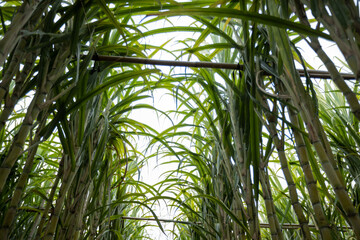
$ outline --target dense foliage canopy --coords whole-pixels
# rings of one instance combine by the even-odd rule
[[[359,102],[360,54],[360,23],[358,2],[351,0],[128,0],[32,0],[18,1],[4,0],[0,5],[0,239],[152,239],[148,228],[156,226],[171,239],[360,239],[360,106]],[[198,61],[239,64],[237,70],[195,67],[180,73],[172,68],[168,71],[156,66],[126,62],[100,61],[99,56],[122,56],[153,59],[161,54],[175,60]],[[141,169],[153,158],[170,168],[156,184],[141,181]],[[133,114],[138,111],[149,111],[172,122],[171,127],[158,130]],[[174,228],[166,229],[156,210],[159,202],[164,202],[175,211]],[[158,92],[173,96],[176,107],[165,112],[151,101]],[[305,45],[315,53],[326,72],[313,71],[313,64],[301,50]],[[324,46],[336,46],[340,55],[335,57]],[[177,44],[161,36],[177,33]]]

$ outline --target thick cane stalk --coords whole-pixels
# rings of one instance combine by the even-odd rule
[[[23,122],[18,132],[15,136],[13,142],[7,155],[0,167],[0,193],[5,186],[7,178],[18,157],[22,151],[27,137],[29,132],[32,127],[34,121],[37,117],[41,110],[40,107],[41,104],[45,98],[45,88],[43,93],[40,93],[40,91],[37,91],[29,107]],[[49,64],[49,60],[45,65],[45,70],[42,81],[45,81]]]
[[[240,179],[240,181],[244,190],[244,195],[243,197],[245,201],[250,232],[252,238],[260,238],[260,232],[258,218],[257,210],[254,203],[253,193],[253,189],[251,181],[251,176],[249,168],[246,165],[244,157],[243,157],[246,153],[244,154],[243,144],[244,144],[243,136],[241,136],[244,131],[240,126],[240,121],[242,121],[239,116],[239,100],[234,95],[234,93],[230,86],[228,86],[230,117],[232,128],[232,133],[236,155],[235,160],[238,165],[235,170]]]
[[[309,134],[309,138],[315,149],[318,155],[320,162],[322,165],[323,169],[326,174],[345,213],[346,217],[350,224],[354,229],[354,231],[357,237],[360,238],[360,229],[355,226],[360,226],[360,218],[357,213],[347,192],[344,184],[344,180],[342,179],[333,157],[332,156],[331,150],[332,149],[328,150],[329,143],[324,133],[322,126],[318,117],[313,109],[313,105],[311,103],[310,96],[306,94],[304,87],[302,85],[300,78],[296,78],[296,80],[292,77],[289,79],[297,81],[294,83],[299,94],[299,99],[295,94],[291,94],[293,100],[297,106],[301,109],[300,113],[304,120]]]
[[[350,89],[337,69],[334,63],[325,52],[322,47],[317,37],[309,36],[309,41],[307,41],[309,45],[317,54],[320,59],[324,64],[330,74],[331,78],[339,89],[344,95],[355,117],[360,121],[360,104],[355,93]],[[294,4],[291,4],[293,10],[297,15],[301,23],[305,25],[310,26],[310,24],[306,15],[304,6],[300,2],[299,0],[294,0]],[[350,56],[356,56],[359,65],[360,61],[360,54],[359,49],[357,45],[355,47],[350,44],[346,43],[340,45],[343,46],[342,51],[346,59],[349,60],[355,57]],[[333,28],[333,25],[336,29],[336,24],[327,23],[326,25],[328,29],[330,29],[331,36],[335,37],[335,41],[342,43],[346,42],[347,40],[342,40],[337,37],[337,34],[340,33],[345,34],[342,29],[337,27],[336,32]],[[360,67],[352,67],[353,63],[350,67],[351,67],[358,79],[359,75]],[[322,22],[333,21],[329,16],[326,16],[327,21],[323,20]],[[320,7],[322,14],[326,14],[326,10],[322,7]],[[356,49],[356,55],[354,55],[354,51],[352,51]],[[352,38],[347,39],[352,42]],[[343,49],[350,47],[350,49]]]
[[[16,73],[19,69],[19,66],[25,54],[25,53],[24,49],[26,45],[26,40],[22,38],[15,50],[12,58],[1,81],[0,86],[0,101],[1,103],[5,96],[9,91],[9,86],[12,80]]]
[[[353,227],[355,235],[360,239],[360,228],[356,227],[360,225],[360,218],[355,209],[345,187],[344,182],[336,166],[329,144],[318,116],[317,116],[315,107],[311,98],[305,90],[302,82],[295,68],[293,58],[290,54],[291,50],[288,37],[283,30],[275,28],[271,28],[274,39],[279,50],[280,55],[284,60],[284,64],[285,76],[282,77],[282,81],[290,95],[294,105],[297,107],[306,124],[307,130],[309,134],[309,138],[315,149],[319,157],[320,162],[339,201],[351,226]],[[274,7],[271,12],[275,14],[276,10]]]
[[[323,169],[327,176],[332,187],[345,213],[345,217],[353,228],[356,236],[360,239],[360,229],[355,226],[360,226],[360,218],[349,196],[343,179],[331,151],[330,145],[326,137],[321,123],[312,103],[310,96],[306,92],[299,77],[294,78],[292,77],[288,80],[293,80],[296,87],[297,85],[297,93],[300,95],[293,94],[291,95],[296,107],[299,106],[300,114],[304,120],[309,135],[309,139],[316,151]]]
[[[234,199],[235,202],[234,207],[234,213],[238,216],[241,221],[243,221],[242,212],[244,212],[244,208],[243,203],[241,199],[241,197],[239,193],[236,193]],[[244,229],[240,227],[239,226],[237,223],[234,223],[233,226],[234,235],[238,237],[238,239],[242,240],[246,239],[246,237]]]
[[[293,130],[296,146],[297,154],[299,158],[300,164],[303,171],[307,189],[309,194],[310,200],[312,204],[315,214],[314,216],[323,239],[330,239],[336,236],[333,236],[329,223],[324,213],[322,208],[321,201],[317,187],[317,182],[314,177],[311,168],[307,150],[305,142],[302,135],[298,129],[300,129],[299,120],[296,113],[290,109],[289,110],[290,120],[294,127]]]
[[[274,143],[278,153],[278,157],[280,161],[281,168],[288,186],[291,204],[298,219],[304,239],[312,239],[311,237],[310,230],[308,224],[308,220],[305,216],[301,205],[299,199],[296,188],[296,185],[294,181],[290,170],[288,165],[288,161],[284,149],[284,145],[283,141],[279,137],[276,128],[276,122],[277,118],[268,111],[264,113],[269,123],[266,125],[272,137]],[[263,104],[268,110],[270,109],[267,105]]]
[[[14,49],[20,38],[20,32],[24,26],[29,20],[39,4],[43,1],[39,0],[26,0],[19,9],[14,18],[10,27],[7,31],[3,38],[0,42],[0,65],[3,65],[9,53]]]
[[[76,175],[78,168],[72,169],[70,161],[71,161],[69,156],[67,160],[66,162],[65,160],[65,165],[67,166],[64,170],[63,178],[61,187],[60,188],[59,193],[53,213],[52,213],[47,225],[43,239],[48,240],[54,239],[53,238],[54,234],[57,227],[58,222],[64,203],[66,196],[67,193],[71,186],[73,180]]]
[[[20,97],[21,91],[22,91],[24,87],[23,83],[24,83],[33,67],[35,60],[35,54],[27,54],[26,58],[25,56],[26,61],[24,65],[23,69],[19,75],[17,77],[15,81],[16,83],[15,87],[11,96],[8,100],[7,98],[5,101],[4,107],[0,115],[0,131],[3,129],[7,121]],[[0,86],[0,92],[2,88]]]
[[[18,206],[22,198],[22,194],[25,188],[34,163],[35,155],[38,148],[38,143],[40,140],[40,132],[46,121],[46,115],[45,115],[42,122],[38,127],[36,134],[34,138],[31,142],[31,145],[35,144],[35,146],[30,149],[23,171],[16,185],[15,190],[11,199],[10,204],[4,218],[0,231],[0,239],[8,239],[8,235],[12,224],[15,218],[17,212]]]
[[[321,0],[315,1],[315,4],[306,0],[306,5],[312,9],[316,7],[316,11],[313,11],[317,20],[323,24],[325,28],[329,31],[330,35],[337,45],[344,56],[350,68],[358,79],[360,76],[360,49],[358,45],[359,39],[359,25],[358,21],[359,17],[358,9],[355,5],[353,1],[348,1],[340,0],[335,2],[331,1],[325,1]],[[360,112],[358,108],[359,112],[354,112],[355,115],[359,116]]]
[[[360,226],[360,218],[357,213],[347,192],[345,187],[344,182],[337,167],[334,159],[332,155],[331,148],[329,151],[329,142],[325,136],[323,128],[318,117],[313,109],[313,105],[311,103],[310,96],[306,94],[304,87],[302,85],[300,78],[296,78],[295,83],[294,83],[297,87],[297,91],[301,97],[297,98],[293,95],[293,99],[296,105],[300,107],[300,113],[304,120],[309,134],[309,138],[315,149],[318,155],[319,159],[324,171],[325,172],[344,211],[347,219],[352,227],[354,228],[354,232],[360,240],[360,229],[355,226]]]
[[[35,237],[37,229],[38,226],[41,220],[41,213],[38,213],[36,216],[35,221],[33,223],[27,238],[27,240],[31,240],[36,239]],[[40,209],[42,209],[43,208],[45,204],[45,200],[43,200],[40,205]]]
[[[265,206],[268,219],[270,227],[271,236],[273,240],[280,240],[284,239],[277,215],[276,216],[276,211],[271,191],[271,187],[268,174],[264,171],[266,170],[264,168],[260,173],[260,178],[261,184],[263,191],[263,198],[265,202]]]
[[[85,205],[86,195],[88,193],[89,183],[90,185],[89,178],[89,166],[82,166],[78,185],[74,184],[75,191],[70,199],[72,204],[66,208],[66,217],[64,220],[64,224],[61,232],[59,236],[61,240],[63,238],[68,239],[75,239],[78,234],[74,234],[80,229],[83,217],[82,212],[83,214],[83,206]]]
[[[47,95],[54,83],[63,72],[66,65],[68,61],[66,59],[68,56],[68,52],[65,48],[63,52],[59,52],[53,65],[50,70],[49,67],[50,62],[49,58],[45,58],[40,64],[43,64],[43,71],[40,75],[41,79],[39,79],[40,83],[40,89],[36,93],[29,107],[25,117],[21,126],[18,132],[15,136],[13,142],[7,155],[0,167],[0,192],[1,192],[6,183],[7,178],[18,157],[22,151],[27,137],[29,132],[32,127],[34,121],[37,117],[41,111],[42,105],[45,100]]]
[[[64,163],[65,157],[63,156],[59,164],[59,167],[57,175],[50,192],[48,200],[43,211],[42,211],[40,223],[39,223],[36,234],[35,239],[40,239],[42,234],[44,225],[47,218],[48,214],[49,211],[52,206],[52,202],[53,202],[56,191],[61,178],[63,178]]]

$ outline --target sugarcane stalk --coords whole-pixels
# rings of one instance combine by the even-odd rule
[[[233,167],[230,164],[230,158],[223,144],[221,144],[221,153],[223,158],[222,163],[226,176],[232,176],[233,171]],[[237,184],[235,181],[235,179],[232,179],[228,177],[228,180],[231,186],[229,187],[235,191],[236,191],[236,188]],[[219,125],[220,131],[219,129],[220,133],[222,131],[222,127],[220,126]],[[224,197],[221,195],[218,197],[221,199]],[[226,183],[220,182],[221,186],[222,185]],[[251,208],[251,206],[247,206],[247,208]],[[251,217],[247,217],[250,218],[246,220],[252,219]],[[215,181],[219,181],[218,179]],[[249,210],[246,211],[249,212]],[[221,216],[220,219],[222,219]],[[226,223],[225,226],[227,225]],[[242,184],[244,184],[243,182]]]
[[[40,0],[25,0],[14,17],[11,25],[4,35],[3,39],[0,42],[0,65],[3,65],[9,53],[14,49],[20,38],[20,32],[24,26],[29,20],[39,4],[43,1]]]
[[[9,86],[12,80],[16,73],[19,69],[19,66],[25,54],[25,53],[24,49],[26,45],[26,41],[25,39],[21,39],[16,48],[10,62],[0,83],[0,104],[4,98],[9,91]]]
[[[25,63],[23,69],[19,75],[17,77],[15,81],[16,83],[15,87],[11,96],[10,99],[5,101],[4,107],[0,115],[0,131],[2,130],[6,123],[20,97],[21,92],[23,89],[23,84],[28,76],[28,75],[33,67],[35,60],[36,56],[33,54],[27,54]],[[0,86],[0,92],[2,88]]]
[[[312,48],[315,51],[326,67],[331,75],[333,81],[338,88],[343,94],[347,101],[350,107],[352,112],[357,119],[360,120],[360,104],[356,94],[351,89],[346,83],[342,77],[337,70],[335,65],[323,50],[318,40],[317,39],[312,37],[310,40],[309,44]]]
[[[88,163],[86,167],[82,167],[80,175],[79,184],[75,184],[74,187],[77,190],[74,192],[74,196],[72,200],[72,205],[65,209],[66,212],[68,212],[67,217],[65,220],[65,223],[62,229],[61,233],[59,237],[61,240],[62,236],[66,239],[75,239],[76,231],[78,230],[82,220],[83,216],[81,213],[83,213],[82,209],[85,204],[85,198],[88,191],[89,184],[90,184],[88,180],[89,176],[89,167]]]
[[[299,107],[301,116],[305,121],[310,141],[314,147],[319,157],[320,162],[324,170],[345,213],[345,216],[349,223],[353,227],[360,226],[360,219],[345,188],[344,182],[337,167],[331,151],[329,143],[324,133],[323,128],[317,115],[309,95],[305,91],[300,79],[291,77],[287,80],[294,81],[293,83],[296,87],[298,95],[294,94],[291,95],[295,105]],[[360,240],[360,229],[354,229],[355,234]]]
[[[309,45],[314,51],[316,53],[327,69],[331,77],[335,84],[344,95],[355,117],[360,121],[360,104],[355,93],[354,93],[346,83],[333,62],[328,56],[322,48],[322,47],[317,37],[312,36],[308,36],[310,41],[307,41]],[[304,6],[300,2],[299,0],[294,0],[294,4],[291,4],[293,10],[297,15],[301,23],[305,25],[310,26],[310,24],[306,15]],[[330,30],[332,35],[331,36],[336,38],[337,34]],[[328,23],[327,26],[328,28],[333,29]],[[344,30],[338,29],[340,34]],[[359,72],[354,72],[356,76]],[[321,12],[325,13],[324,12],[323,7]],[[341,42],[338,38],[337,42]],[[357,51],[358,53],[358,47],[356,47]],[[353,54],[352,52],[347,54]],[[347,53],[349,50],[346,50]],[[360,71],[360,68],[357,69]],[[358,78],[358,76],[355,77]]]
[[[266,110],[264,111],[268,124],[265,125],[270,134],[272,138],[278,153],[278,157],[280,161],[281,168],[283,172],[289,190],[290,200],[293,208],[298,220],[301,227],[301,231],[303,235],[303,238],[308,240],[312,239],[309,227],[309,222],[306,218],[304,214],[303,209],[300,203],[296,188],[296,185],[294,181],[290,170],[288,165],[288,161],[284,149],[284,142],[279,138],[277,128],[276,130],[277,121],[277,117],[276,113],[270,111],[270,108],[267,103],[267,100],[264,95],[261,103]]]
[[[351,1],[336,1],[338,5],[343,6],[334,11],[332,4],[328,3],[325,6],[325,2],[321,0],[316,2],[318,10],[320,13],[317,18],[325,27],[329,31],[330,35],[337,45],[344,56],[350,68],[358,79],[360,76],[360,49],[357,42],[358,40],[355,36],[353,32],[353,22],[358,22],[358,16],[354,16],[347,13],[356,12],[358,11],[354,3],[350,4]],[[342,11],[342,15],[348,15],[347,22],[345,25],[338,20],[337,15],[338,10]],[[329,9],[332,15],[331,16],[325,8]]]
[[[283,171],[284,176],[288,186],[290,197],[291,203],[293,207],[295,213],[301,226],[301,228],[304,239],[312,239],[308,225],[308,221],[305,216],[301,205],[298,196],[296,189],[296,185],[293,179],[287,162],[287,158],[284,151],[284,147],[281,143],[276,133],[272,133],[274,143],[277,149],[282,171]],[[270,126],[270,130],[274,128]],[[273,130],[270,132],[274,132]]]
[[[345,213],[347,219],[350,225],[354,228],[354,232],[357,238],[360,239],[360,228],[355,227],[360,225],[360,217],[355,209],[343,183],[344,181],[339,173],[332,155],[331,149],[318,116],[317,115],[314,103],[309,94],[306,92],[300,77],[295,69],[293,58],[292,56],[287,54],[291,51],[288,37],[282,29],[272,28],[274,34],[275,40],[278,40],[277,45],[280,50],[280,56],[285,59],[284,64],[284,73],[281,79],[290,94],[293,105],[297,108],[305,122],[311,143],[313,144],[323,168]],[[271,10],[273,14],[276,14],[276,8],[273,6]]]
[[[42,239],[46,240],[50,240],[53,239],[54,234],[57,227],[58,222],[61,211],[67,194],[76,175],[77,169],[78,171],[78,166],[73,169],[72,170],[71,163],[66,163],[67,162],[71,161],[69,156],[65,157],[65,165],[68,166],[64,168],[64,177],[62,181],[62,184],[60,188],[59,193],[54,210],[49,220],[46,228],[45,233]]]
[[[39,224],[37,230],[35,239],[40,239],[42,234],[43,228],[49,211],[52,206],[52,204],[57,188],[61,178],[63,177],[64,161],[65,157],[64,156],[64,154],[59,164],[58,172],[55,180],[51,189],[48,199],[47,204],[46,204],[44,209],[42,212],[41,216],[42,216]]]
[[[303,170],[304,176],[306,183],[306,185],[313,208],[315,213],[314,217],[319,227],[322,238],[326,239],[330,239],[334,236],[332,232],[328,221],[326,217],[321,204],[321,200],[318,191],[317,186],[317,182],[314,177],[311,168],[307,150],[305,142],[302,135],[298,130],[300,127],[300,122],[295,112],[288,107],[289,112],[290,120],[294,127],[293,132],[295,140],[296,148],[302,170]]]
[[[245,165],[245,161],[243,155],[243,145],[241,139],[242,139],[240,126],[239,123],[239,115],[238,104],[236,104],[237,99],[236,98],[233,91],[230,86],[228,86],[230,117],[232,128],[232,133],[236,155],[235,161],[240,165],[234,168],[240,178],[240,181],[244,189],[245,194],[244,198],[246,203],[248,216],[248,220],[250,228],[250,232],[253,237],[257,238],[258,226],[254,216],[257,215],[254,211],[255,207],[253,203],[252,190],[252,186],[250,178],[250,173],[249,169]]]
[[[232,133],[234,142],[234,146],[236,154],[236,160],[239,164],[239,167],[237,168],[236,169],[240,178],[241,183],[245,183],[244,179],[246,179],[246,172],[245,161],[243,155],[243,147],[241,141],[241,135],[240,137],[241,132],[239,124],[239,110],[237,109],[236,98],[232,89],[228,85],[229,102],[230,112],[229,110],[230,116],[230,118],[232,126]]]
[[[50,62],[48,57],[44,57],[42,64],[44,64],[43,71],[40,75],[41,79],[39,79],[40,83],[40,88],[36,93],[29,107],[22,124],[18,132],[15,136],[12,144],[7,155],[2,163],[0,167],[0,192],[2,192],[7,180],[7,178],[18,157],[21,153],[27,137],[29,132],[32,127],[34,121],[42,110],[42,104],[46,98],[46,96],[50,90],[54,83],[63,72],[69,60],[65,60],[67,59],[69,51],[67,47],[63,51],[59,51],[59,52],[54,62],[50,72],[49,73],[49,68]]]
[[[38,148],[38,144],[37,144],[40,140],[40,132],[42,128],[45,124],[47,115],[44,115],[44,117],[37,129],[36,134],[34,138],[31,142],[31,145],[35,145],[35,147],[31,148],[28,155],[23,171],[19,179],[16,184],[15,190],[11,199],[8,209],[5,214],[4,220],[0,229],[0,239],[8,239],[8,235],[16,214],[17,212],[18,206],[22,198],[22,194],[26,186],[31,170],[33,166],[35,155]]]
[[[257,239],[261,237],[260,234],[257,211],[254,202],[253,194],[252,193],[253,189],[252,187],[250,170],[244,165],[246,165],[244,157],[242,139],[241,132],[244,130],[240,129],[239,118],[239,113],[237,101],[233,91],[230,86],[228,86],[230,117],[232,128],[232,134],[236,155],[233,159],[240,165],[235,167],[235,171],[237,172],[244,190],[245,194],[243,197],[246,203],[247,214],[251,237]]]
[[[2,192],[7,180],[7,178],[18,157],[21,153],[23,149],[24,144],[29,132],[32,127],[34,121],[37,117],[40,112],[40,105],[45,97],[45,89],[43,89],[43,92],[37,91],[29,107],[23,122],[18,132],[15,136],[12,144],[7,155],[2,163],[0,167],[0,192]],[[49,61],[46,61],[44,69],[45,69],[41,81],[46,81],[47,70],[49,65]]]
[[[274,202],[272,196],[269,178],[268,174],[266,173],[264,168],[262,168],[260,174],[260,178],[261,184],[263,191],[263,198],[265,202],[265,206],[270,228],[271,236],[273,240],[280,240],[284,239],[282,232],[275,209]]]
[[[323,127],[315,110],[310,97],[304,88],[299,77],[292,77],[287,80],[294,81],[293,83],[296,87],[298,95],[294,94],[292,96],[293,102],[300,110],[300,114],[304,120],[307,128],[309,139],[316,151],[323,169],[326,174],[343,209],[345,214],[345,218],[354,229],[355,236],[360,239],[360,228],[356,228],[355,226],[360,226],[360,218],[356,211],[348,194],[341,174],[333,157],[329,142],[325,135]]]
[[[35,221],[33,223],[27,238],[27,240],[31,240],[34,239],[37,229],[38,226],[41,220],[41,213],[38,213],[36,216]],[[39,207],[41,210],[44,206],[46,201],[44,200],[42,200],[40,205]]]
[[[306,92],[299,77],[295,78],[288,78],[296,87],[298,95],[293,94],[291,95],[295,105],[299,107],[301,116],[305,121],[310,141],[314,147],[319,157],[320,162],[324,170],[345,213],[345,216],[349,223],[354,229],[355,234],[360,240],[360,228],[355,229],[355,226],[360,226],[360,218],[355,209],[345,187],[344,182],[333,158],[329,143],[324,133],[323,128],[317,115],[309,95]]]

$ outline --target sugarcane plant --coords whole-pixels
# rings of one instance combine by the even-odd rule
[[[0,239],[71,239],[88,238],[92,239],[147,238],[144,227],[148,224],[121,219],[125,215],[154,214],[148,203],[143,203],[147,194],[156,195],[156,190],[135,178],[144,163],[144,157],[137,149],[134,136],[142,132],[143,136],[154,136],[155,130],[129,117],[131,111],[142,108],[155,109],[151,105],[135,103],[148,97],[146,83],[148,76],[160,72],[155,69],[143,69],[139,66],[128,65],[115,67],[113,63],[92,62],[93,56],[99,54],[118,53],[125,52],[129,55],[145,56],[138,42],[127,43],[127,37],[139,34],[139,30],[127,24],[130,19],[126,16],[115,18],[104,1],[77,1],[73,4],[66,1],[25,1],[4,3],[1,9],[2,30],[1,51],[2,78],[1,85],[1,179],[0,188],[1,194]]]
[[[360,67],[358,3],[351,1],[265,0],[240,1],[222,0],[167,1],[43,0],[7,1],[0,4],[0,71],[0,239],[151,239],[146,227],[153,225],[144,220],[151,216],[161,231],[177,239],[360,239],[359,192],[359,119],[358,80]],[[193,68],[184,73],[166,72],[151,66],[103,61],[98,56],[118,56],[155,58],[159,52],[176,59],[239,64],[236,70]],[[307,71],[313,67],[300,52],[300,43],[307,43],[323,63],[331,78],[316,82]],[[151,184],[140,181],[141,169],[151,157],[170,167],[159,183]],[[132,113],[144,109],[150,110],[171,120],[172,126],[160,131],[132,117]],[[347,82],[323,46],[324,39],[337,45],[344,58],[342,65],[353,74],[353,82]],[[176,213],[174,229],[164,229],[155,211],[158,201],[165,201]],[[166,112],[147,102],[158,89],[173,96],[175,108]],[[175,32],[187,32],[194,35],[179,41],[176,47],[168,40],[149,43],[147,37],[169,34]],[[182,17],[192,21],[184,27],[175,21]],[[172,27],[153,27],[165,22]],[[145,148],[138,146],[138,142],[149,142]]]
[[[278,221],[296,221],[301,231],[294,236],[310,239],[317,237],[329,239],[351,236],[350,232],[343,232],[338,229],[352,228],[354,236],[359,237],[358,228],[359,221],[358,204],[353,200],[354,194],[349,195],[349,185],[354,185],[354,172],[352,178],[344,177],[348,174],[335,160],[330,143],[335,134],[328,138],[321,123],[321,117],[316,92],[309,76],[305,74],[306,81],[301,80],[294,64],[295,58],[305,69],[309,66],[302,58],[295,44],[301,38],[310,39],[309,43],[320,56],[330,73],[334,65],[324,53],[313,47],[312,42],[321,37],[330,39],[330,36],[308,31],[308,36],[297,29],[298,25],[284,26],[289,17],[291,8],[287,1],[282,1],[279,8],[276,1],[269,1],[265,4],[255,1],[247,5],[241,0],[239,4],[233,3],[223,5],[221,9],[203,9],[197,8],[166,11],[158,15],[189,15],[206,27],[198,39],[190,39],[182,51],[203,61],[239,62],[240,76],[236,78],[228,72],[193,69],[195,77],[184,76],[188,85],[175,86],[174,97],[181,102],[178,112],[186,120],[193,119],[194,131],[192,136],[186,135],[194,145],[188,149],[174,140],[174,147],[181,149],[176,154],[182,155],[179,167],[188,179],[193,193],[184,193],[184,204],[195,204],[201,213],[202,226],[208,229],[206,237],[216,237],[220,239],[252,238],[259,239],[266,231],[259,231],[258,203],[263,202],[262,211],[266,214],[270,229],[271,238],[276,239],[294,237],[293,233],[285,233]],[[273,180],[275,169],[268,165],[271,158],[275,158],[281,168],[284,177],[286,189],[275,193],[287,198],[287,206],[292,206],[293,210],[287,210],[291,217],[285,217],[274,201],[273,188],[282,184]],[[356,87],[354,92],[348,87],[337,69],[331,76],[342,92],[346,91],[346,99],[356,118]],[[283,26],[275,26],[274,22],[263,23],[259,12],[284,20]],[[295,0],[296,12],[299,21],[306,20],[305,7]],[[205,39],[210,34],[221,36],[224,42],[206,45]],[[286,27],[300,32],[299,38],[291,43]],[[222,20],[226,15],[234,18],[247,19],[251,14],[255,23],[249,27],[248,22],[229,18]],[[230,224],[241,219],[244,223],[237,226],[243,229],[238,232]],[[172,138],[185,126],[180,125],[167,135]],[[212,196],[207,196],[210,184],[216,188],[220,184],[220,191],[211,190]],[[215,195],[212,204],[218,205],[219,210],[210,205],[203,207],[204,202],[210,202]],[[230,209],[238,219],[232,219],[232,215],[224,212]],[[231,199],[236,197],[239,193],[238,204],[233,203]],[[354,5],[346,4],[352,13]],[[190,212],[178,214],[189,217]],[[329,3],[332,11],[336,10],[333,4]],[[226,25],[238,31],[229,31]],[[245,141],[248,131],[251,138]],[[190,168],[194,168],[191,172],[184,170]],[[210,215],[213,221],[207,222]],[[198,230],[197,224],[192,231]],[[262,200],[258,199],[260,191]],[[209,48],[207,54],[202,53]],[[317,7],[315,2],[311,7]],[[338,213],[333,206],[339,209]]]

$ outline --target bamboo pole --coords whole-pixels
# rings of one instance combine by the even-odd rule
[[[143,58],[131,57],[116,56],[94,55],[91,60],[98,61],[113,62],[126,63],[130,63],[150,65],[171,66],[184,67],[207,68],[232,69],[230,70],[242,70],[244,69],[243,65],[237,64],[225,63],[203,62],[176,61],[166,60],[159,60]],[[328,71],[312,70],[307,70],[308,75],[312,78],[321,79],[331,79],[331,75]],[[342,78],[348,80],[354,80],[356,79],[353,74],[345,73],[341,73]],[[305,71],[301,69],[297,69],[298,72],[301,77],[305,77]],[[264,74],[267,75],[266,71]]]

